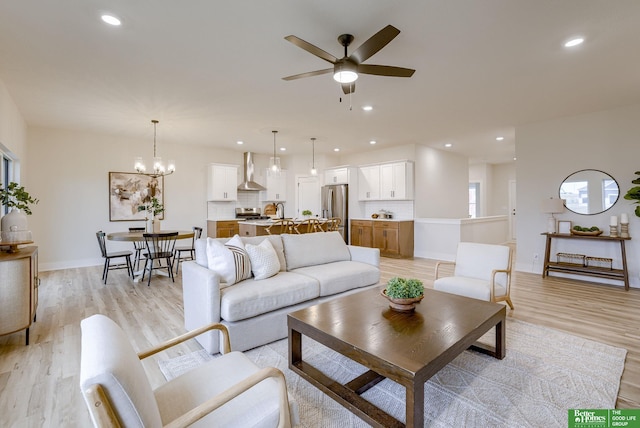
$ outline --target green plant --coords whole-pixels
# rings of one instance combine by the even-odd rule
[[[138,206],[138,211],[146,211],[153,217],[155,217],[163,212],[164,208],[157,198],[153,197],[150,202],[143,205]]]
[[[28,204],[37,204],[39,200],[30,196],[30,194],[25,190],[23,186],[19,186],[17,182],[12,182],[5,188],[0,188],[0,200],[4,206],[5,205],[11,208],[15,208],[24,211],[25,214],[29,215],[33,214]]]
[[[407,279],[398,277],[394,277],[389,280],[386,287],[386,293],[388,297],[400,299],[415,298],[424,294],[424,287],[422,282],[417,279]]]
[[[636,216],[640,217],[640,186],[635,186],[628,190],[624,198],[628,200],[635,200],[634,204],[638,205],[634,210]],[[640,185],[640,178],[635,178],[631,183]],[[640,171],[636,171],[635,174],[640,176]]]
[[[312,212],[309,210],[303,210],[302,213],[302,215],[308,216],[312,215]]]
[[[599,228],[595,226],[589,227],[584,227],[577,225],[573,227],[573,230],[587,232],[592,232],[601,230]]]

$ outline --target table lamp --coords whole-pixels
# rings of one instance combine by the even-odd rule
[[[554,214],[558,213],[562,213],[564,209],[564,200],[557,198],[549,198],[542,201],[542,212],[550,214],[547,224],[547,233],[557,233],[556,220]]]

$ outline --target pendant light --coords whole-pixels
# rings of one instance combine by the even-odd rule
[[[273,136],[273,156],[270,160],[270,164],[269,173],[273,176],[279,176],[281,171],[280,158],[276,156],[276,135],[278,131],[274,130],[273,132],[272,130]]]
[[[156,147],[157,125],[160,122],[157,120],[151,120],[152,124],[153,122],[154,130],[153,163],[153,172],[147,173],[145,164],[142,157],[136,157],[135,160],[134,167],[137,173],[145,175],[154,178],[172,174],[175,170],[175,163],[173,160],[169,160],[167,168],[165,168],[161,157],[157,156]]]
[[[315,167],[315,142],[316,138],[314,137],[311,138],[312,146],[312,167],[310,172],[312,176],[317,176],[317,170]]]

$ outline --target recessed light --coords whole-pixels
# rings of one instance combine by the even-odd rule
[[[341,150],[338,148],[334,148],[334,152],[338,152]]]
[[[280,150],[281,151],[286,151],[286,148],[285,147],[281,147]]]
[[[375,140],[371,140],[369,143],[372,145],[375,145],[377,142]]]
[[[495,140],[499,141],[503,141],[504,139],[504,137],[500,136],[495,138],[497,139]]]
[[[568,41],[563,45],[566,47],[573,47],[581,44],[584,42],[584,38],[578,37]]]
[[[115,26],[120,26],[121,24],[121,20],[115,16],[110,14],[103,14],[101,17],[102,21],[110,25]]]
[[[369,111],[373,110],[373,107],[368,105],[366,106],[364,106],[361,108],[365,111]]]
[[[515,161],[518,159],[515,157],[512,159]]]
[[[449,148],[453,146],[453,144],[451,143],[447,143],[446,142],[445,147]]]
[[[242,141],[237,141],[237,144],[240,145],[244,144],[244,142]]]

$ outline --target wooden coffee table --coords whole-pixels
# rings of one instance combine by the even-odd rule
[[[425,297],[413,313],[401,313],[390,310],[386,299],[380,295],[380,287],[336,299],[288,314],[289,342],[289,367],[294,371],[369,424],[379,427],[403,426],[401,422],[359,396],[386,377],[406,387],[406,427],[422,427],[424,423],[424,383],[466,349],[470,348],[502,359],[505,355],[505,306],[428,289],[425,290]],[[302,334],[369,368],[367,372],[342,386],[302,359]],[[496,329],[495,347],[475,343],[479,338],[495,325]]]

